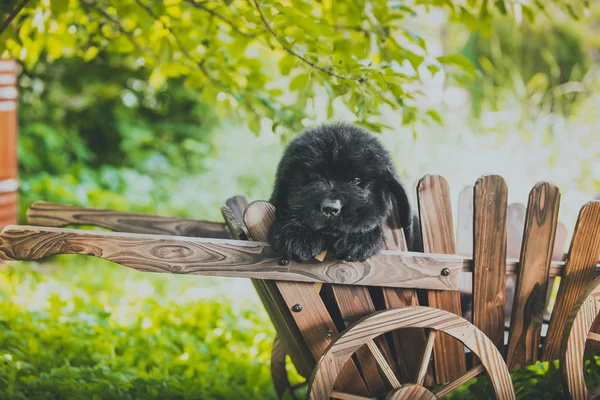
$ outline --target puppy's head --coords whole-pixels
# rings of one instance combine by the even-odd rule
[[[398,178],[388,153],[373,135],[359,127],[346,124],[333,124],[310,129],[291,142],[279,163],[274,190],[271,201],[277,208],[278,215],[290,218],[312,229],[326,232],[367,232],[380,225],[389,213],[392,201],[396,201],[401,214],[400,218],[403,226],[408,226],[411,222],[410,204],[405,191]]]

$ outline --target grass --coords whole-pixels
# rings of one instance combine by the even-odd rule
[[[142,274],[98,260],[76,257],[64,265],[25,263],[4,266],[0,276],[0,399],[275,399],[269,372],[269,357],[274,331],[261,306],[256,303],[250,284],[240,287],[238,298],[234,301],[218,294],[218,287],[233,281],[188,277]]]

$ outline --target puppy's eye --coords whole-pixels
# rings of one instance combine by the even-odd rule
[[[350,184],[355,185],[357,185],[361,183],[361,179],[357,177],[356,177],[351,180],[350,179]]]

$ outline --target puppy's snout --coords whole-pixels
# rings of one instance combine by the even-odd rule
[[[342,208],[342,206],[340,200],[324,199],[321,203],[321,211],[328,217],[332,217],[337,216],[340,212]]]

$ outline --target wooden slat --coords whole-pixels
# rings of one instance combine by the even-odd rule
[[[332,285],[331,290],[342,317],[345,327],[376,311],[370,296],[368,287],[354,287],[342,285]],[[390,387],[384,376],[381,374],[386,372],[379,369],[378,363],[368,348],[362,348],[357,351],[357,358],[358,364],[363,375],[370,394],[374,396],[387,392]],[[388,365],[394,365],[391,353],[383,336],[375,339],[376,346],[380,348]]]
[[[141,213],[125,212],[56,204],[40,201],[31,205],[27,212],[28,223],[35,225],[53,227],[60,227],[68,225],[91,225],[101,227],[119,232],[171,235],[210,238],[231,238],[230,234],[223,223],[212,222],[173,217],[167,217]]]
[[[32,260],[60,254],[80,254],[100,257],[140,271],[215,276],[274,279],[281,280],[375,286],[419,287],[440,289],[456,287],[462,265],[462,258],[445,255],[426,257],[418,253],[383,252],[364,262],[344,262],[330,258],[321,263],[299,263],[291,261],[285,266],[280,265],[280,256],[267,243],[229,240],[108,232],[29,226],[8,226],[0,233],[0,258],[7,260]],[[449,280],[443,279],[439,271],[448,267],[451,271]]]
[[[244,213],[248,206],[248,202],[246,198],[240,195],[236,195],[226,200],[226,206],[230,208],[234,214],[235,220],[239,222],[240,227],[246,236],[248,236],[248,231],[246,226],[244,222]]]
[[[583,289],[594,277],[596,264],[600,256],[600,201],[593,201],[588,203],[581,209],[572,239],[568,257],[552,314],[542,354],[542,361],[554,360],[558,358],[563,330],[568,315]]]
[[[301,305],[301,312],[292,312],[292,316],[311,352],[314,358],[318,359],[322,356],[329,345],[339,334],[324,304],[314,286],[310,283],[277,281],[275,283],[289,310],[293,309],[295,305]],[[275,217],[275,209],[273,205],[266,202],[253,202],[246,210],[244,220],[250,235],[255,240],[268,240],[268,234]],[[335,389],[365,396],[369,394],[366,386],[353,360],[344,365]]]
[[[423,238],[424,252],[429,253],[455,254],[456,250],[454,238],[454,228],[449,187],[447,182],[443,177],[429,175],[420,180],[418,187],[418,195],[421,229]],[[464,348],[463,344],[444,334],[440,334],[434,348],[434,360],[436,383],[445,383],[456,379],[466,372],[466,364]],[[429,290],[428,295],[429,306],[448,311],[461,316],[460,294],[458,291],[441,291]]]
[[[300,332],[293,319],[290,311],[285,304],[273,281],[266,281],[258,279],[250,279],[279,336],[278,341],[289,354],[299,374],[306,378],[310,376],[316,361],[312,356],[306,344],[301,338]],[[235,239],[248,240],[248,232],[243,220],[238,220],[236,216],[243,216],[244,212],[248,205],[247,199],[241,196],[236,196],[235,198],[229,199],[225,203],[231,205],[232,209],[227,205],[221,207],[222,214],[230,231]],[[289,386],[285,364],[271,362],[271,371],[276,391]],[[273,353],[276,350],[274,343]]]
[[[465,257],[472,258],[473,250],[473,210],[474,186],[467,186],[461,190],[459,194],[457,220],[456,253]],[[463,317],[472,322],[472,316],[473,302],[472,298],[473,290],[473,279],[472,272],[464,272],[461,277],[459,284],[461,307],[461,313]]]
[[[517,276],[515,291],[515,298],[512,310],[507,353],[507,364],[510,370],[534,364],[538,359],[539,347],[551,261],[554,245],[560,202],[560,191],[555,185],[543,182],[535,185],[530,194],[526,214],[523,237],[519,272]]]
[[[419,363],[426,341],[425,332],[421,329],[407,329],[402,332],[391,332],[391,338],[396,354],[396,362],[401,381],[406,382],[414,381],[418,373]],[[391,250],[407,251],[407,246],[404,231],[401,225],[398,211],[394,203],[392,212],[388,220],[384,230],[385,236],[385,248]],[[400,289],[384,288],[382,292],[385,305],[385,309],[419,305],[415,288]],[[430,370],[428,383],[432,383],[433,374]]]
[[[503,178],[495,174],[481,177],[475,184],[474,197],[474,262],[473,285],[473,323],[486,334],[502,354],[504,349],[504,320],[506,254],[507,187]]]

